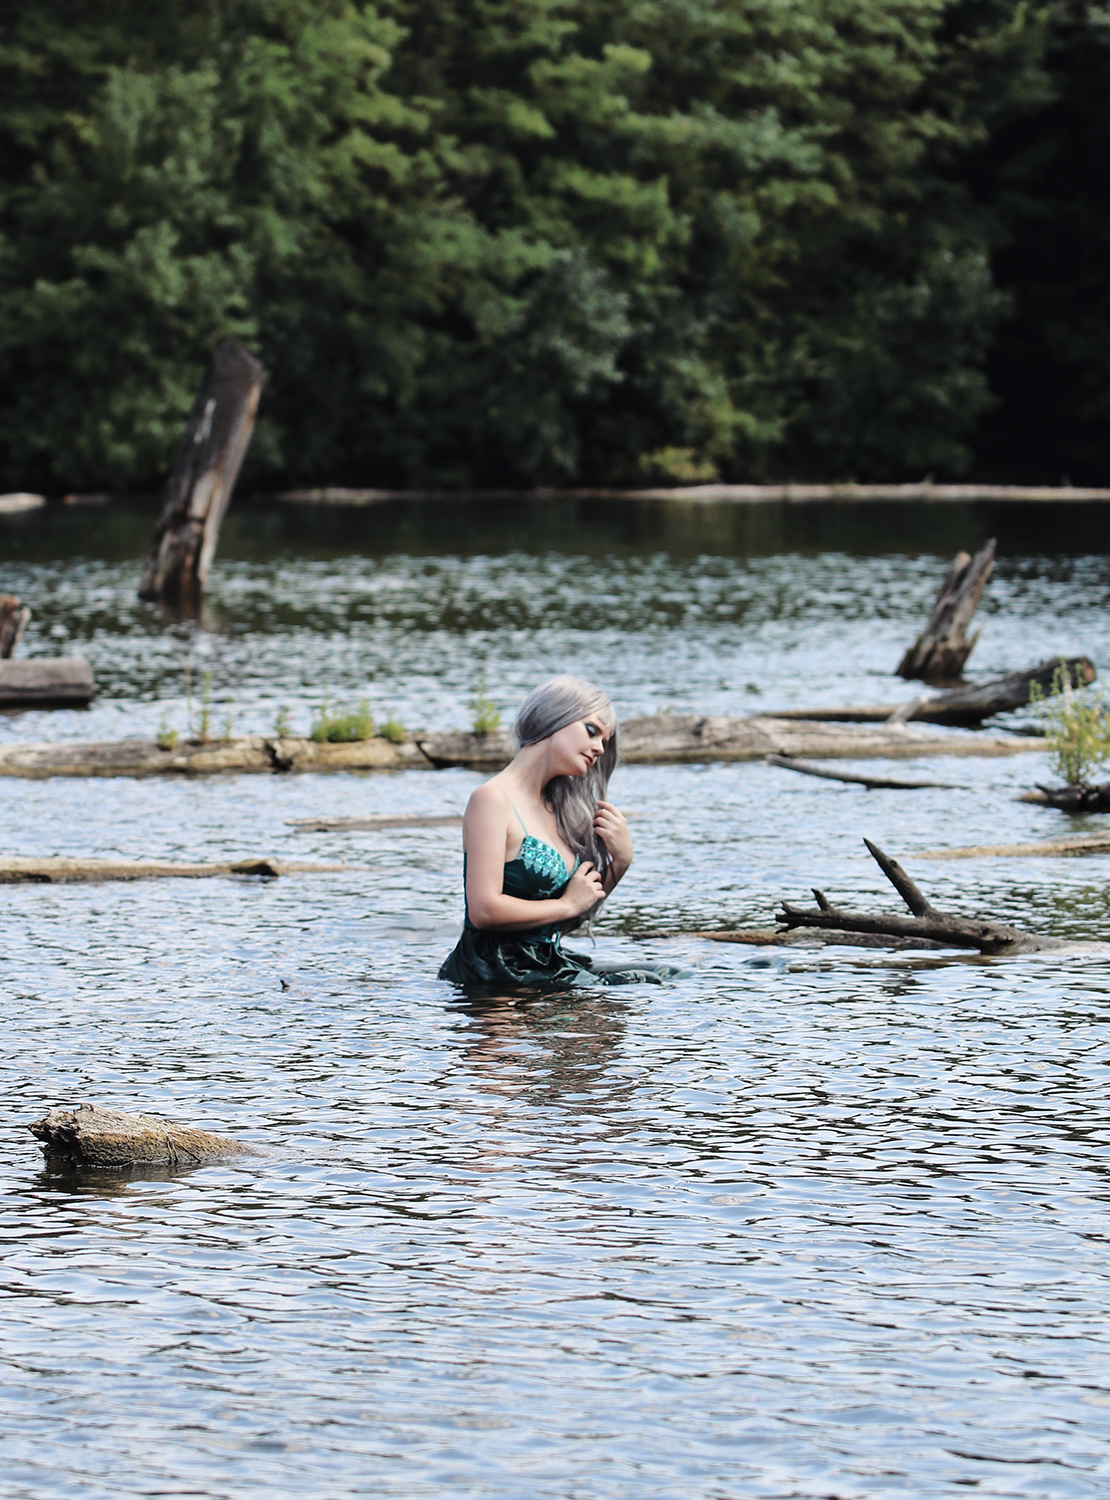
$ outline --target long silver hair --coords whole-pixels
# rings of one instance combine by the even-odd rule
[[[618,719],[608,696],[594,684],[573,676],[560,674],[531,691],[520,708],[514,727],[515,741],[520,748],[542,741],[570,724],[596,716],[612,728],[604,751],[584,777],[554,776],[543,789],[544,801],[553,809],[561,838],[584,861],[591,861],[603,876],[609,864],[609,853],[594,831],[593,822],[599,800],[607,796],[608,784],[618,758]]]

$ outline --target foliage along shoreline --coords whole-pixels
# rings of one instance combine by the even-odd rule
[[[1098,483],[1104,477],[1109,213],[1096,180],[1110,120],[1110,20],[1095,6],[989,0],[457,0],[434,6],[423,0],[230,0],[103,7],[76,0],[13,0],[0,23],[0,488],[41,490],[146,488],[165,474],[211,348],[232,334],[261,356],[269,378],[245,480],[261,486],[372,482],[385,488],[471,488],[961,476]]]

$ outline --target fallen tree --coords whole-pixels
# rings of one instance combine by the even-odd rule
[[[925,629],[905,654],[896,670],[897,675],[909,679],[920,679],[933,684],[959,682],[966,661],[978,639],[978,632],[969,638],[967,630],[983,589],[993,569],[996,543],[993,538],[973,557],[965,552],[958,553],[942,585]]]
[[[1049,787],[1038,785],[1036,790],[1023,794],[1018,800],[1036,805],[1047,806],[1072,814],[1080,814],[1110,811],[1110,783],[1093,784],[1081,782],[1059,787]]]
[[[128,881],[156,878],[201,878],[227,876],[256,876],[275,877],[295,873],[326,873],[348,870],[352,867],[346,864],[283,861],[267,857],[257,857],[234,861],[201,862],[125,860],[110,858],[95,858],[0,856],[0,884],[35,883],[64,883],[110,881]]]
[[[996,714],[1027,707],[1034,684],[1047,693],[1052,692],[1062,658],[1051,658],[1030,669],[980,683],[928,696],[920,696],[900,705],[853,706],[780,711],[776,717],[824,722],[862,723],[922,722],[955,727],[971,727]],[[1090,658],[1079,656],[1063,659],[1073,686],[1078,688],[1093,682],[1098,674]]]
[[[928,788],[953,789],[950,784],[932,781],[912,780],[867,776],[854,773],[838,772],[806,762],[779,755],[769,755],[767,759],[768,764],[818,778],[834,780],[843,783],[861,785],[867,789],[924,789]]]
[[[75,1110],[56,1108],[27,1126],[48,1158],[75,1162],[86,1166],[113,1168],[136,1165],[193,1166],[241,1156],[258,1154],[254,1148],[215,1133],[180,1125],[149,1115],[128,1113],[84,1103]]]
[[[951,859],[989,857],[1077,857],[1086,855],[1110,853],[1110,832],[1102,834],[1079,835],[1027,843],[999,845],[980,845],[921,851],[918,858]]]
[[[14,661],[0,659],[0,708],[55,707],[86,707],[91,700],[95,690],[92,670],[88,662],[79,658],[33,658]]]
[[[453,826],[461,826],[463,822],[462,814],[384,814],[378,815],[339,817],[321,817],[305,819],[286,819],[284,823],[299,832],[345,831],[373,831],[415,827],[419,828]]]
[[[974,949],[985,955],[1009,955],[1021,953],[1062,950],[1070,945],[1058,939],[1031,934],[1007,925],[965,918],[936,910],[899,864],[866,838],[865,845],[904,901],[912,916],[860,913],[834,908],[820,890],[814,889],[817,909],[807,909],[783,901],[776,919],[786,931],[802,927],[817,928],[830,931],[927,939],[946,947]]]
[[[0,775],[36,779],[58,776],[118,776],[193,775],[348,770],[392,770],[410,766],[429,767],[429,763],[411,739],[398,745],[382,737],[357,742],[331,743],[291,737],[246,736],[232,739],[183,742],[167,748],[149,740],[0,745]]]

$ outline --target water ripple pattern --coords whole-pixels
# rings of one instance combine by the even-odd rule
[[[921,763],[956,788],[903,794],[816,783],[761,765],[624,768],[614,797],[633,812],[637,862],[599,927],[600,954],[664,954],[690,966],[685,981],[531,1002],[464,1002],[433,977],[462,916],[457,828],[297,835],[290,817],[460,809],[477,777],[466,772],[0,783],[4,852],[199,858],[258,852],[350,862],[347,871],[301,877],[3,888],[0,1227],[4,1241],[0,1493],[15,1500],[287,1496],[595,1500],[952,1496],[1103,1497],[1110,1483],[1108,1128],[1110,977],[1103,959],[1035,955],[1017,959],[720,945],[651,931],[768,924],[774,903],[820,884],[845,903],[895,903],[859,841],[865,833],[899,855],[938,904],[1071,936],[1107,937],[1106,858],[915,861],[926,847],[1041,838],[1079,825],[1012,799],[1046,768],[1036,756]],[[306,716],[323,682],[438,727],[464,722],[479,666],[505,707],[546,667],[578,666],[611,681],[627,709],[690,705],[715,710],[912,693],[887,675],[930,601],[943,560],[998,517],[928,517],[844,518],[834,538],[807,516],[632,518],[617,510],[520,519],[499,552],[492,511],[439,520],[299,518],[327,533],[295,558],[284,513],[252,547],[245,508],[220,561],[207,620],[175,626],[132,600],[138,524],[111,511],[75,522],[81,555],[61,545],[51,516],[5,534],[1,584],[36,609],[28,652],[88,651],[106,693],[89,713],[7,717],[3,739],[148,732],[161,714],[186,713],[178,655],[203,664],[258,725],[283,701]],[[979,648],[978,675],[1076,649],[1110,663],[1110,569],[1104,554],[1018,533],[1006,544]],[[189,1172],[97,1173],[46,1165],[23,1125],[53,1105],[83,1101],[158,1112],[251,1141],[262,1156]]]

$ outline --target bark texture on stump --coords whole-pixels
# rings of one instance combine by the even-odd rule
[[[997,542],[993,538],[973,557],[963,551],[957,555],[939,593],[925,630],[906,653],[896,670],[899,676],[939,685],[958,682],[965,664],[978,638],[978,631],[968,639],[967,630],[983,589],[993,569]]]
[[[76,1111],[57,1107],[26,1127],[41,1142],[45,1155],[92,1166],[112,1168],[139,1164],[185,1166],[256,1153],[253,1148],[221,1136],[186,1126],[180,1126],[153,1116],[133,1114],[83,1103]]]
[[[17,597],[6,594],[0,594],[0,659],[11,658],[30,616],[30,609],[23,606]]]
[[[173,604],[198,600],[203,591],[221,525],[252,433],[263,383],[263,367],[247,350],[233,340],[226,340],[216,350],[189,418],[178,460],[168,482],[166,499],[139,587],[140,598]]]
[[[90,664],[82,658],[34,658],[15,661],[0,660],[0,708],[29,707],[85,707],[94,695],[94,678]]]

